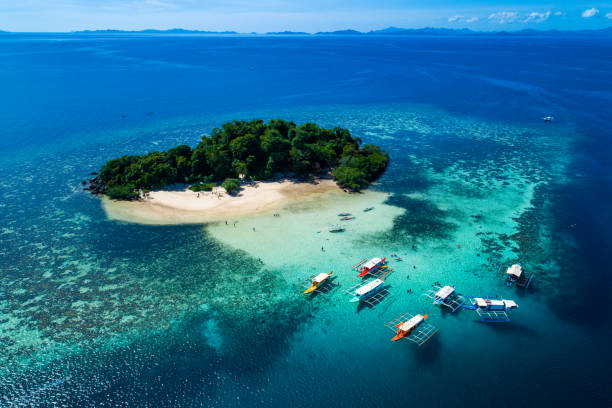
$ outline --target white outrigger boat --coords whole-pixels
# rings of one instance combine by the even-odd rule
[[[377,278],[368,282],[364,285],[359,287],[353,291],[353,298],[350,299],[350,302],[358,302],[366,300],[373,296],[377,293],[383,288],[384,282],[382,279]]]
[[[518,304],[513,300],[499,299],[488,299],[484,297],[474,297],[472,300],[470,305],[463,305],[464,308],[476,311],[480,318],[480,321],[485,322],[510,322],[510,318],[507,312],[513,309],[518,308]]]
[[[477,297],[473,299],[472,305],[476,307],[475,311],[476,310],[489,311],[505,311],[513,309],[518,308],[518,304],[515,301],[502,299],[501,300],[495,299],[488,299]]]
[[[363,283],[357,284],[347,289],[345,292],[351,296],[350,302],[361,302],[369,304],[371,306],[375,306],[391,294],[384,286],[385,280],[383,278],[390,272],[386,272],[385,274],[378,278],[371,280],[364,284]]]
[[[519,287],[527,289],[530,284],[533,278],[533,274],[528,274],[523,271],[522,267],[518,264],[513,264],[511,267],[507,268],[506,273],[507,280],[506,281],[508,286],[511,286],[515,284]]]
[[[445,285],[447,286],[442,287],[434,285],[434,290],[427,291],[424,295],[432,299],[434,305],[439,305],[444,306],[448,308],[453,312],[460,308],[465,302],[465,299],[460,295],[456,293],[455,286]]]
[[[550,116],[545,116],[547,117],[543,117],[542,120],[546,122],[552,122],[554,119],[554,117]]]

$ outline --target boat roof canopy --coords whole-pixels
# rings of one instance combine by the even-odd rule
[[[360,287],[355,290],[355,295],[360,296],[366,294],[384,282],[380,279],[375,279]]]
[[[447,285],[438,290],[435,295],[436,298],[445,299],[452,294],[455,290],[454,286],[449,286]]]
[[[476,298],[474,299],[478,307],[486,307],[487,305],[487,303],[485,299],[481,298]]]
[[[516,264],[513,265],[507,269],[507,274],[510,275],[514,276],[518,278],[520,277],[522,273],[522,269],[520,265]]]
[[[321,273],[314,277],[312,281],[318,283],[320,283],[326,280],[329,276],[329,274],[327,273]]]
[[[511,300],[503,300],[503,302],[508,309],[518,308],[518,304],[515,301]]]
[[[502,299],[503,300],[494,299],[474,298],[475,303],[478,307],[485,308],[491,306],[502,306],[506,309],[518,308],[518,304],[515,301]]]
[[[377,258],[377,257],[369,260],[360,266],[361,269],[369,269],[374,267],[379,264],[382,260],[381,258]]]
[[[422,322],[424,320],[423,316],[419,314],[406,321],[399,326],[399,329],[403,331],[407,331],[412,329]]]

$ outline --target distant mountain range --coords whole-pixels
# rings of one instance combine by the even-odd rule
[[[513,31],[474,31],[469,29],[429,28],[409,29],[394,27],[390,27],[380,30],[374,30],[367,32],[362,32],[351,29],[312,33],[291,31],[269,32],[263,34],[253,33],[241,33],[234,31],[216,31],[190,30],[177,28],[166,30],[150,29],[135,31],[110,29],[102,30],[90,30],[74,31],[71,33],[80,34],[198,34],[221,35],[285,35],[306,36],[317,35],[340,36],[590,36],[605,37],[612,36],[612,27],[602,29],[588,30],[542,30],[528,29]],[[6,32],[0,30],[0,34]]]
[[[468,29],[430,28],[430,27],[415,29],[407,29],[395,27],[389,27],[381,30],[375,30],[367,32],[361,32],[354,30],[343,30],[328,32],[319,32],[314,35],[356,35],[379,36],[471,36],[550,36],[567,35],[578,36],[583,35],[608,36],[612,36],[612,27],[602,29],[590,30],[542,30],[528,29],[513,31],[475,31]]]
[[[71,33],[88,33],[103,34],[107,33],[112,34],[120,34],[124,33],[131,34],[137,33],[150,34],[240,34],[235,31],[213,31],[191,30],[182,29],[178,28],[173,29],[163,30],[154,29],[136,30],[138,31],[122,30],[111,29],[99,30],[88,30],[74,31]]]
[[[267,35],[311,35],[311,33],[303,32],[297,32],[286,30],[287,31],[277,32],[270,32],[264,33]]]

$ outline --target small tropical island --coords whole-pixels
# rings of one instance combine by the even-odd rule
[[[352,191],[358,191],[379,177],[385,170],[389,161],[389,155],[377,146],[368,144],[363,145],[360,139],[352,136],[348,130],[340,127],[330,129],[321,127],[313,123],[305,123],[298,126],[293,122],[275,118],[266,123],[262,120],[232,121],[214,129],[209,136],[204,135],[195,149],[185,145],[174,147],[165,152],[154,152],[142,155],[124,156],[110,160],[102,166],[97,176],[89,180],[90,185],[86,188],[94,194],[102,194],[116,200],[136,200],[150,195],[152,190],[159,190],[172,185],[187,184],[192,193],[210,192],[221,187],[229,194],[235,194],[245,184],[291,175],[301,180],[310,180],[323,176],[332,177],[339,186]]]

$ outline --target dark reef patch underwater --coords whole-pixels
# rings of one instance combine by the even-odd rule
[[[610,405],[609,366],[610,304],[599,294],[610,290],[610,207],[612,203],[611,130],[612,50],[604,40],[572,38],[281,38],[192,36],[11,34],[0,37],[0,121],[3,125],[0,170],[0,406],[68,407],[331,406],[461,405],[532,406]],[[372,188],[362,193],[281,209],[281,217],[262,214],[232,224],[147,226],[108,220],[97,198],[81,192],[80,180],[112,157],[161,150],[181,144],[193,145],[220,122],[261,117],[344,126],[355,136],[381,147],[392,156],[387,170]],[[507,326],[477,323],[468,309],[452,314],[436,309],[422,294],[436,281],[453,284],[465,295],[497,295],[516,300],[520,306]],[[357,281],[349,267],[361,258],[398,253],[388,283],[391,296],[375,307],[357,309],[342,292]],[[426,313],[440,332],[421,348],[405,343],[392,343],[384,323],[405,312]],[[340,287],[328,294],[304,299],[295,283],[312,273],[333,270]],[[517,261],[537,276],[527,292],[506,287],[499,269]],[[348,209],[356,216],[341,234],[327,234],[327,225]],[[539,119],[550,113],[557,120],[546,124]]]

